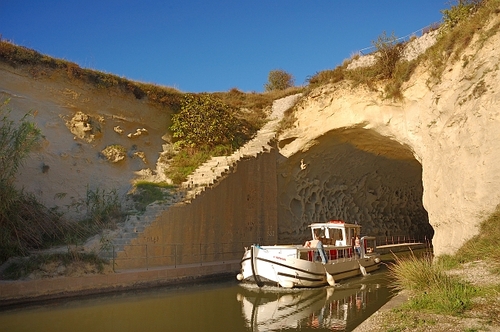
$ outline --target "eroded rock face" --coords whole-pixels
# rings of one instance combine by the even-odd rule
[[[33,120],[41,130],[43,137],[42,143],[30,156],[19,172],[16,181],[19,187],[35,194],[42,203],[49,207],[68,207],[85,199],[88,190],[115,190],[121,197],[130,190],[132,181],[137,178],[136,172],[147,173],[154,177],[155,169],[143,169],[150,165],[154,167],[169,137],[167,133],[170,121],[170,111],[151,104],[144,99],[139,100],[133,94],[113,89],[99,89],[68,78],[65,72],[47,71],[48,75],[34,79],[29,72],[29,67],[14,68],[0,61],[0,99],[10,99],[9,107],[12,111],[13,118],[20,118],[30,110],[36,111]],[[84,217],[81,210],[70,208],[67,213],[69,217],[78,220]],[[127,133],[142,133],[129,139]]]
[[[72,134],[75,135],[75,139],[80,139],[90,143],[94,141],[96,137],[100,135],[100,127],[99,123],[104,121],[101,117],[97,120],[86,114],[80,111],[79,111],[68,121],[66,121],[66,125]]]
[[[113,163],[116,163],[125,159],[127,155],[127,151],[126,150],[123,146],[119,145],[110,145],[101,151],[101,154],[109,161]]]
[[[421,166],[405,148],[397,143],[389,141],[381,144],[379,135],[370,130],[358,129],[356,130],[334,130],[317,139],[316,144],[307,150],[283,161],[278,169],[279,205],[279,234],[281,242],[298,242],[304,240],[304,234],[309,237],[308,223],[339,219],[349,222],[361,224],[363,234],[382,237],[387,236],[409,235],[432,239],[433,231],[428,221],[427,213],[422,205],[422,195]],[[376,154],[356,146],[356,142],[364,142],[378,146],[380,151]],[[383,152],[390,149],[395,150],[391,154]]]
[[[381,99],[379,92],[361,88],[351,88],[347,82],[318,88],[302,100],[295,113],[296,119],[293,127],[282,134],[280,140],[282,184],[287,191],[280,199],[280,224],[283,238],[298,236],[308,222],[335,217],[361,222],[367,234],[370,230],[380,234],[391,224],[402,230],[425,231],[425,210],[434,232],[433,244],[436,255],[455,252],[465,241],[478,233],[478,224],[500,204],[500,110],[499,67],[500,61],[500,33],[484,41],[476,42],[462,55],[460,61],[450,62],[444,71],[440,81],[432,84],[427,67],[421,65],[403,88],[404,100],[397,102]],[[352,148],[335,143],[349,132],[346,141]],[[300,172],[301,158],[308,167]],[[422,200],[424,209],[419,206],[418,200]]]

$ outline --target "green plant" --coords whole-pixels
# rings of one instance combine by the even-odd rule
[[[135,208],[139,211],[145,211],[146,207],[150,204],[157,201],[162,201],[166,199],[171,195],[170,190],[175,187],[166,183],[157,183],[142,181],[138,181],[140,182],[135,183],[135,189],[132,195],[132,199],[135,204]]]
[[[468,262],[481,259],[489,259],[495,261],[500,261],[500,206],[485,220],[480,225],[479,233],[467,241],[457,252],[456,256],[460,258],[461,262]]]
[[[385,94],[385,98],[399,99],[403,98],[401,89],[404,82],[408,81],[415,69],[417,64],[417,60],[408,61],[404,60],[399,60],[396,64],[392,74],[392,78],[386,85],[384,89]]]
[[[186,180],[187,176],[190,174],[204,162],[209,159],[212,155],[210,149],[195,150],[197,151],[189,150],[183,150],[181,151],[173,157],[166,173],[166,176],[172,180],[174,184],[179,184]]]
[[[88,264],[102,274],[104,267],[108,262],[100,257],[95,253],[82,253],[71,251],[64,253],[60,253],[33,255],[32,256],[17,260],[13,262],[7,267],[3,273],[3,278],[13,280],[21,279],[36,271],[43,270],[45,266],[51,263],[57,263],[67,267],[73,264],[83,263]]]
[[[279,69],[277,70],[271,70],[268,75],[268,82],[264,85],[265,91],[285,90],[294,86],[294,79],[292,75],[284,70]]]
[[[85,209],[86,217],[80,223],[82,230],[81,234],[77,234],[74,238],[75,241],[97,233],[103,229],[114,228],[118,219],[123,218],[123,214],[120,200],[116,189],[111,189],[109,190],[97,188],[94,191],[87,186],[86,194],[85,198],[80,200],[73,205],[78,210]]]
[[[41,137],[41,133],[34,123],[27,120],[33,114],[29,113],[23,116],[21,120],[16,124],[13,120],[9,119],[10,110],[5,110],[9,101],[7,98],[0,106],[0,116],[2,119],[2,124],[0,128],[0,169],[3,169],[0,173],[0,183],[2,186],[11,185],[18,170],[32,149],[37,143]],[[1,200],[3,204],[8,204],[9,200],[5,198]]]
[[[395,280],[395,287],[398,289],[406,289],[413,292],[413,296],[406,306],[412,309],[430,310],[436,313],[450,314],[457,315],[472,307],[472,298],[477,294],[477,288],[455,277],[446,274],[442,268],[437,264],[432,264],[432,257],[428,256],[423,258],[418,258],[413,255],[406,258],[400,258],[396,257],[396,263],[390,267],[390,274]]]
[[[499,0],[467,0],[463,1],[456,1],[454,6],[447,10],[443,10],[443,21],[449,22],[441,28],[438,40],[432,47],[428,49],[423,58],[431,65],[429,69],[431,74],[428,84],[438,83],[441,79],[442,74],[448,62],[463,59],[463,51],[472,42],[474,35],[478,34],[478,49],[490,37],[498,32],[500,27],[499,24],[495,24],[485,30],[485,24],[492,15],[498,14],[500,4]],[[471,60],[471,58],[467,58],[467,62]]]
[[[9,118],[10,112],[7,108],[8,100],[0,104],[0,170],[0,227],[0,263],[13,256],[27,254],[28,250],[43,247],[48,243],[60,241],[63,237],[64,232],[69,230],[73,226],[64,220],[55,211],[48,209],[39,202],[34,195],[15,188],[14,183],[16,174],[30,152],[34,148],[41,137],[41,133],[34,123],[29,121],[30,113],[24,116],[17,122]]]
[[[460,260],[457,256],[453,255],[442,255],[436,258],[435,264],[437,264],[444,270],[449,270],[454,269],[460,267]]]
[[[450,9],[445,9],[441,11],[443,18],[443,27],[442,34],[447,30],[454,28],[457,24],[469,18],[472,13],[476,10],[483,0],[456,0],[454,5],[452,5]]]
[[[235,137],[235,133],[237,126],[237,122],[233,114],[233,110],[218,98],[210,94],[204,93],[199,95],[193,94],[186,94],[182,100],[180,112],[172,116],[172,125],[169,127],[173,135],[177,140],[176,144],[180,147],[188,147],[197,150],[204,147],[213,147],[220,144],[231,144]]]
[[[376,74],[376,79],[389,79],[393,78],[396,69],[396,65],[401,58],[403,53],[403,44],[398,42],[398,38],[392,33],[389,37],[385,31],[377,38],[377,40],[372,42],[376,49],[375,53],[376,61],[374,65],[374,69]]]

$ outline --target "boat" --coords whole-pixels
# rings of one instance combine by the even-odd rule
[[[266,285],[288,288],[333,286],[338,281],[361,275],[365,275],[379,268],[380,256],[376,251],[376,238],[371,236],[360,236],[361,225],[350,224],[340,220],[332,220],[324,223],[313,223],[309,226],[311,230],[312,239],[303,244],[289,245],[277,245],[263,246],[256,244],[245,248],[245,252],[241,261],[241,270],[237,277],[240,282],[255,284],[259,287]]]

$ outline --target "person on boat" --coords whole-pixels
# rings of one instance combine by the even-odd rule
[[[355,236],[354,245],[354,249],[357,257],[360,258],[361,258],[361,251],[360,240],[358,235]]]
[[[328,260],[322,244],[321,240],[319,240],[319,236],[315,234],[314,239],[315,240],[307,241],[304,245],[305,247],[314,248],[316,248],[316,259],[320,258],[323,264],[326,264]]]

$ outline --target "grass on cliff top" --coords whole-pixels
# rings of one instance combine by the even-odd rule
[[[309,78],[309,91],[318,86],[335,83],[342,81],[348,81],[354,86],[363,85],[375,90],[381,83],[384,87],[384,98],[400,99],[402,95],[401,87],[403,83],[409,80],[414,70],[420,63],[427,62],[430,66],[431,79],[438,83],[444,69],[449,62],[463,60],[465,66],[469,59],[461,59],[462,53],[470,44],[475,34],[480,33],[478,42],[480,46],[490,37],[499,31],[499,24],[494,25],[485,30],[485,26],[492,15],[497,15],[500,11],[500,0],[463,0],[457,1],[448,9],[442,10],[443,22],[442,26],[432,25],[426,29],[425,33],[439,28],[440,32],[437,42],[418,58],[410,62],[403,60],[401,51],[405,43],[399,43],[394,36],[386,36],[384,32],[377,40],[372,42],[375,48],[376,61],[374,65],[350,70],[346,69],[349,63],[360,57],[359,53],[347,60],[341,65],[331,70],[327,70],[316,73]]]
[[[481,223],[479,234],[471,238],[459,249],[455,255],[449,255],[441,256],[436,259],[430,255],[423,258],[418,258],[413,255],[406,258],[396,258],[396,263],[390,266],[390,274],[394,280],[395,289],[411,291],[410,301],[398,310],[409,313],[416,310],[428,313],[450,315],[464,317],[472,316],[471,312],[483,319],[494,324],[500,324],[500,282],[482,286],[464,280],[458,276],[446,272],[451,269],[465,269],[463,264],[480,261],[485,261],[490,267],[490,273],[500,279],[500,207]]]
[[[65,75],[68,79],[87,83],[98,89],[117,89],[127,94],[133,94],[136,99],[142,99],[147,97],[149,102],[163,107],[174,112],[178,110],[184,93],[175,88],[148,83],[134,81],[112,74],[90,69],[82,68],[77,64],[65,60],[53,58],[32,49],[9,42],[0,38],[0,61],[6,63],[15,68],[23,67],[35,78],[47,77],[53,70]],[[246,109],[239,115],[250,123],[260,128],[265,117],[263,112],[266,108],[271,106],[274,100],[302,91],[302,87],[294,87],[284,90],[278,90],[262,93],[252,92],[246,93],[234,88],[226,92],[218,92],[212,93],[234,109]]]
[[[111,74],[89,69],[81,68],[76,64],[68,61],[49,57],[34,50],[5,41],[0,39],[0,61],[16,68],[20,67],[27,71],[35,78],[49,77],[54,71],[72,81],[84,82],[97,89],[106,89],[126,94],[131,94],[138,100],[147,99],[148,102],[160,107],[166,111],[174,114],[180,111],[183,98],[186,94],[174,88],[133,81]],[[263,93],[250,92],[246,93],[234,88],[226,92],[217,92],[209,94],[219,99],[233,111],[237,124],[234,128],[233,136],[236,142],[230,150],[226,150],[226,154],[230,154],[232,150],[242,145],[254,136],[255,134],[265,123],[273,101],[302,91],[303,87],[291,87],[284,90],[275,90]],[[198,147],[200,151],[184,150],[171,163],[174,167],[170,172],[175,183],[181,183],[191,171],[198,165],[213,156],[220,155],[220,148],[215,148],[211,151],[205,147]]]

